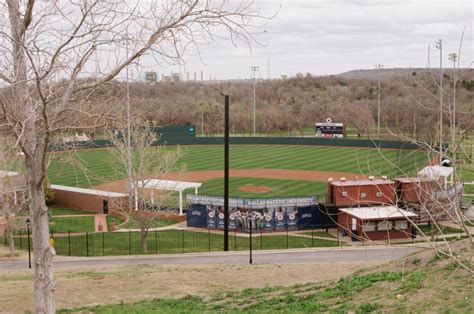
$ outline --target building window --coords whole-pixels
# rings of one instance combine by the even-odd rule
[[[366,232],[375,231],[376,229],[376,224],[377,226],[376,222],[364,222],[364,224],[362,226],[362,231]]]
[[[376,197],[381,198],[383,194],[381,193],[383,192],[376,192]]]
[[[347,194],[349,193],[345,192],[340,193],[342,194],[342,197],[346,197],[349,195]]]
[[[378,222],[378,231],[382,231],[391,230],[392,228],[392,222],[390,221],[382,221]]]
[[[360,196],[362,198],[366,198],[367,197],[366,193],[361,193]]]
[[[395,221],[395,229],[403,230],[408,229],[408,221],[404,220],[398,220],[400,221]]]

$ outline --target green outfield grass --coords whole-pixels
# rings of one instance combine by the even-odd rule
[[[327,185],[325,182],[321,182],[277,179],[232,177],[230,177],[230,197],[239,197],[258,198],[263,196],[268,197],[280,197],[303,196],[321,196],[326,195]],[[199,191],[200,194],[211,195],[223,195],[223,178],[219,178],[204,182]],[[273,189],[265,193],[260,192],[254,193],[240,191],[239,189],[243,187],[250,187],[253,186],[263,186]]]
[[[259,168],[333,171],[359,173],[377,175],[386,175],[390,177],[406,174],[414,174],[416,170],[425,166],[428,161],[422,151],[379,150],[360,148],[344,148],[313,146],[281,146],[259,145],[232,145],[230,152],[230,167],[236,169],[254,169]],[[125,171],[118,158],[114,158],[114,149],[95,149],[93,150],[80,150],[70,157],[67,153],[59,153],[51,154],[52,158],[48,173],[50,183],[82,187],[87,187],[124,178]],[[199,170],[216,170],[223,169],[223,146],[188,146],[184,148],[185,154],[178,163],[185,164],[188,171]],[[73,156],[75,161],[70,160]]]

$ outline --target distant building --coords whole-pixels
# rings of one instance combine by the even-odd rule
[[[157,73],[153,71],[147,71],[149,72],[145,72],[145,82],[148,84],[155,84],[157,82],[158,76],[157,78]]]

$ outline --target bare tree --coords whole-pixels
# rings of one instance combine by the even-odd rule
[[[131,168],[128,167],[128,153],[129,147],[127,141],[124,136],[128,131],[126,126],[115,124],[117,128],[106,130],[114,146],[112,154],[118,159],[123,167],[125,174],[130,178],[133,185],[132,195],[129,195],[135,205],[131,208],[124,208],[124,213],[137,223],[140,230],[141,253],[147,254],[147,238],[149,230],[160,217],[163,217],[163,208],[169,199],[171,195],[162,191],[156,194],[151,190],[139,185],[138,182],[146,182],[147,179],[163,179],[169,172],[178,170],[178,161],[183,155],[182,150],[179,146],[175,147],[168,147],[164,145],[158,145],[159,136],[149,127],[142,123],[135,123],[130,131],[132,142],[131,148],[133,157],[133,164]]]
[[[80,104],[94,93],[97,89],[118,76],[125,67],[148,53],[155,55],[158,62],[179,62],[186,48],[211,41],[216,37],[225,37],[233,41],[241,40],[249,44],[253,39],[250,31],[259,19],[259,13],[253,10],[253,2],[244,0],[234,3],[216,0],[180,0],[137,2],[113,1],[86,0],[82,1],[34,1],[7,0],[0,5],[0,47],[3,57],[0,73],[2,90],[1,103],[1,121],[15,139],[24,154],[30,198],[29,204],[33,238],[35,295],[36,312],[41,313],[55,313],[54,295],[55,285],[53,266],[54,249],[50,244],[47,212],[43,192],[43,182],[45,178],[48,144],[54,133],[74,127],[69,121],[72,116],[90,116],[90,123],[86,128],[97,127],[101,110],[87,112]],[[125,53],[123,46],[124,39],[129,43],[130,53]]]
[[[6,231],[10,255],[14,255],[15,253],[14,232],[18,225],[15,220],[15,216],[23,209],[27,198],[25,187],[24,173],[21,166],[22,156],[17,154],[13,140],[6,136],[0,139],[0,214],[4,215],[6,226]]]

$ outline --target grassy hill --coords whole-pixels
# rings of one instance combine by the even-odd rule
[[[428,250],[377,268],[362,270],[349,277],[325,284],[306,283],[287,287],[281,286],[273,286],[255,289],[245,289],[241,291],[226,291],[207,298],[192,295],[179,299],[162,299],[144,300],[136,303],[99,306],[60,311],[60,313],[75,313],[79,312],[96,313],[161,313],[165,312],[194,313],[223,313],[318,313],[322,312],[339,313],[353,312],[358,313],[408,313],[472,313],[474,309],[474,277],[454,263],[437,255],[432,251]],[[452,248],[464,263],[468,262],[462,259],[470,256],[470,244],[466,241],[458,241]]]

